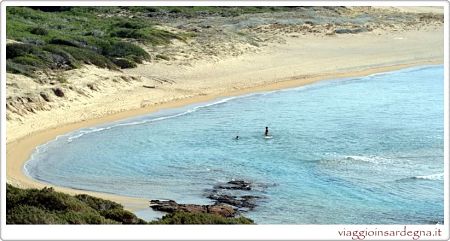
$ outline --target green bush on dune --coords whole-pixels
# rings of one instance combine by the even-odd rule
[[[107,18],[98,15],[110,11],[120,11],[119,7],[108,8],[98,7],[85,8],[81,7],[62,8],[54,7],[36,7],[32,8],[26,7],[7,7],[7,39],[19,42],[7,44],[7,53],[8,65],[7,72],[24,74],[33,77],[36,71],[57,70],[65,70],[77,68],[82,64],[92,64],[103,68],[118,69],[122,66],[128,68],[133,67],[145,60],[149,60],[150,55],[136,43],[139,42],[150,45],[158,45],[169,44],[172,39],[184,40],[185,36],[154,28],[154,24],[142,19],[138,20],[129,19],[125,16],[112,16]],[[118,58],[125,58],[130,61],[127,65],[122,62],[118,65],[113,62]]]
[[[185,212],[176,212],[174,213],[168,214],[159,220],[151,222],[149,224],[253,224],[254,222],[250,219],[244,217],[232,218],[225,218],[217,215],[213,215],[204,213],[198,213],[194,214]]]
[[[7,72],[34,76],[37,70],[45,73],[49,70],[65,70],[77,68],[83,64],[92,64],[102,68],[114,69],[135,67],[137,63],[150,59],[150,55],[138,45],[142,44],[154,46],[170,44],[173,39],[184,41],[196,35],[192,32],[186,32],[176,33],[159,28],[151,20],[152,14],[159,14],[172,17],[191,17],[207,15],[216,16],[235,16],[243,14],[284,11],[289,11],[291,7],[218,7],[200,6],[132,7],[75,7],[65,6],[61,7],[51,6],[16,7],[9,6],[6,10],[7,27],[6,27],[7,39],[19,42],[7,44]]]
[[[115,224],[120,222],[104,217],[100,213],[85,202],[67,194],[56,192],[51,188],[45,188],[41,190],[35,189],[20,189],[7,184],[7,211],[6,215],[8,224]],[[111,209],[122,209],[122,207],[111,206]]]
[[[162,219],[148,223],[127,210],[124,210],[122,205],[111,201],[98,198],[83,194],[74,196],[55,191],[51,188],[35,189],[19,189],[7,183],[6,196],[6,220],[7,224],[250,224],[254,221],[243,217],[235,218],[224,218],[216,215],[204,214],[177,213],[165,215]]]

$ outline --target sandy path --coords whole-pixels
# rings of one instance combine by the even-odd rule
[[[218,97],[236,95],[257,91],[278,89],[303,85],[321,80],[352,76],[362,76],[374,73],[394,70],[411,66],[443,63],[443,28],[431,28],[421,31],[382,33],[373,32],[355,35],[324,36],[289,38],[286,44],[273,45],[256,54],[247,54],[234,58],[224,59],[218,62],[199,61],[188,67],[174,65],[154,64],[142,65],[135,69],[127,70],[128,74],[140,75],[149,79],[156,75],[175,81],[174,83],[162,85],[155,89],[142,88],[142,82],[119,90],[107,90],[102,96],[90,98],[89,102],[77,103],[69,103],[66,108],[42,112],[32,116],[23,123],[7,123],[7,181],[21,187],[35,187],[40,188],[51,185],[38,182],[24,175],[22,167],[36,146],[43,144],[61,134],[81,128],[143,114],[160,109],[173,107],[210,100]],[[148,200],[58,187],[53,187],[57,190],[69,193],[85,193],[121,203],[129,210],[138,210],[148,207]]]

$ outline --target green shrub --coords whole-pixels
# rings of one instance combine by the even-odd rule
[[[67,223],[65,220],[60,218],[56,213],[52,213],[40,208],[34,206],[24,205],[19,205],[7,210],[6,219],[6,223],[9,224],[63,224]],[[9,198],[8,201],[9,203]]]
[[[104,217],[95,212],[79,212],[71,210],[68,211],[59,213],[56,215],[69,224],[119,224],[119,223]]]
[[[7,210],[6,214],[8,224],[119,224],[121,220],[132,224],[145,222],[130,212],[123,210],[122,205],[106,200],[100,199],[86,195],[78,195],[75,197],[59,192],[54,191],[52,188],[45,188],[40,190],[36,189],[20,189],[7,184],[6,196]],[[105,213],[108,217],[102,215],[102,211],[95,209],[103,206],[108,208],[103,210],[115,210]],[[109,218],[113,216],[114,220]]]
[[[73,39],[57,38],[52,38],[49,42],[50,44],[59,45],[63,45],[76,47],[80,47],[81,43]]]
[[[112,57],[120,58],[124,58],[128,57],[139,63],[150,58],[150,56],[146,51],[139,47],[133,44],[125,42],[119,41],[115,41],[110,43],[110,45],[104,46],[103,52],[102,53],[107,56]]]
[[[143,39],[144,37],[143,35],[134,29],[123,28],[119,28],[114,30],[109,35],[113,37],[126,38]]]
[[[17,43],[6,44],[6,58],[9,59],[21,56],[23,56],[31,54],[38,54],[36,53],[40,52],[40,48],[34,45]]]
[[[78,48],[69,46],[65,46],[61,48],[66,52],[69,53],[72,57],[79,61],[81,61],[86,64],[92,64],[99,67],[104,68],[113,69],[117,69],[116,65],[109,59],[102,55],[97,53],[97,52],[87,49]]]
[[[135,29],[139,29],[145,27],[146,25],[140,22],[135,21],[133,22],[129,20],[123,20],[125,21],[120,21],[114,24],[114,26],[120,28]]]
[[[49,53],[45,54],[40,57],[42,58],[48,62],[48,67],[52,69],[63,69],[65,70],[77,68],[79,65],[76,59],[69,53],[64,50],[64,48],[58,45],[47,45],[42,48]]]
[[[13,61],[8,59],[6,62],[6,70],[8,73],[21,74],[30,77],[35,77],[34,71],[39,70],[35,67],[27,65],[25,65],[13,62]]]
[[[80,194],[75,196],[77,199],[86,204],[92,208],[96,210],[101,211],[115,209],[122,209],[123,207],[122,205],[108,200],[98,198],[84,194]]]
[[[29,205],[48,210],[55,211],[60,211],[75,210],[79,211],[84,208],[81,202],[70,197],[70,195],[59,192],[55,192],[52,188],[45,188],[41,190],[36,189],[32,189],[27,193],[26,198],[22,200],[21,204]]]
[[[202,213],[197,213],[195,214],[183,212],[176,212],[175,213],[164,215],[160,220],[149,222],[152,224],[254,224],[253,220],[244,217],[232,218],[225,218],[217,215]]]
[[[44,28],[40,27],[34,27],[30,29],[30,33],[37,35],[48,35],[48,30]]]
[[[108,219],[116,221],[123,224],[145,224],[147,223],[143,220],[138,218],[132,213],[126,210],[121,209],[117,208],[118,209],[112,209],[101,211],[101,215]]]
[[[41,59],[36,56],[30,55],[27,55],[23,56],[15,57],[15,58],[11,60],[15,63],[16,63],[29,66],[38,67],[45,67],[45,63]]]
[[[122,69],[133,68],[137,67],[137,64],[134,62],[128,59],[122,58],[117,58],[112,60],[114,64],[121,68]]]
[[[176,39],[184,41],[185,39],[181,36],[171,32],[164,30],[157,29],[153,28],[144,28],[137,30],[136,36],[143,36],[139,39],[147,43],[154,45],[165,45],[170,44],[171,40]]]

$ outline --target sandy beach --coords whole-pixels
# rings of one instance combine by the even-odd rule
[[[41,188],[49,185],[57,190],[72,194],[84,193],[118,202],[130,210],[138,210],[148,207],[148,200],[86,191],[54,186],[34,180],[23,173],[23,165],[29,158],[35,147],[45,143],[60,135],[74,130],[145,114],[162,109],[182,106],[194,103],[212,100],[216,98],[300,86],[328,79],[363,76],[415,66],[437,64],[443,64],[443,25],[416,30],[400,31],[392,30],[374,31],[365,33],[328,36],[285,36],[283,43],[271,43],[256,52],[250,52],[237,56],[227,56],[211,61],[206,58],[190,62],[190,65],[172,64],[163,62],[142,64],[135,68],[120,72],[109,71],[89,66],[66,74],[85,83],[94,81],[99,78],[120,79],[112,84],[108,84],[100,82],[98,88],[103,91],[91,91],[88,97],[84,97],[80,94],[67,95],[67,100],[62,107],[37,112],[21,120],[12,120],[7,122],[7,182],[19,187],[30,188]],[[23,78],[9,73],[7,78]],[[127,81],[134,76],[137,81]]]

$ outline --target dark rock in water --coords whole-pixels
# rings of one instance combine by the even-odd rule
[[[257,200],[264,197],[249,194],[255,194],[262,193],[268,187],[267,185],[251,183],[243,180],[233,180],[228,182],[215,185],[213,189],[207,191],[206,196],[208,198],[214,200],[216,205],[223,204],[227,204],[232,206],[236,208],[240,211],[249,211],[253,209],[257,206]]]
[[[216,186],[215,185],[215,189],[223,189],[240,190],[251,190],[251,183],[245,181],[239,180],[235,181],[235,180],[231,181],[230,181],[225,184],[220,184]]]
[[[172,200],[163,201],[159,200],[150,200],[150,207],[154,210],[166,212],[171,213],[181,211],[181,212],[196,213],[204,213],[215,214],[224,217],[234,217],[238,212],[232,207],[228,205],[221,204],[207,205],[185,204],[179,204]]]
[[[256,206],[255,200],[261,198],[261,197],[251,195],[247,195],[241,196],[240,197],[223,194],[212,194],[208,196],[208,198],[216,201],[216,204],[227,204],[231,205],[240,209],[244,208],[250,210],[254,209]]]

